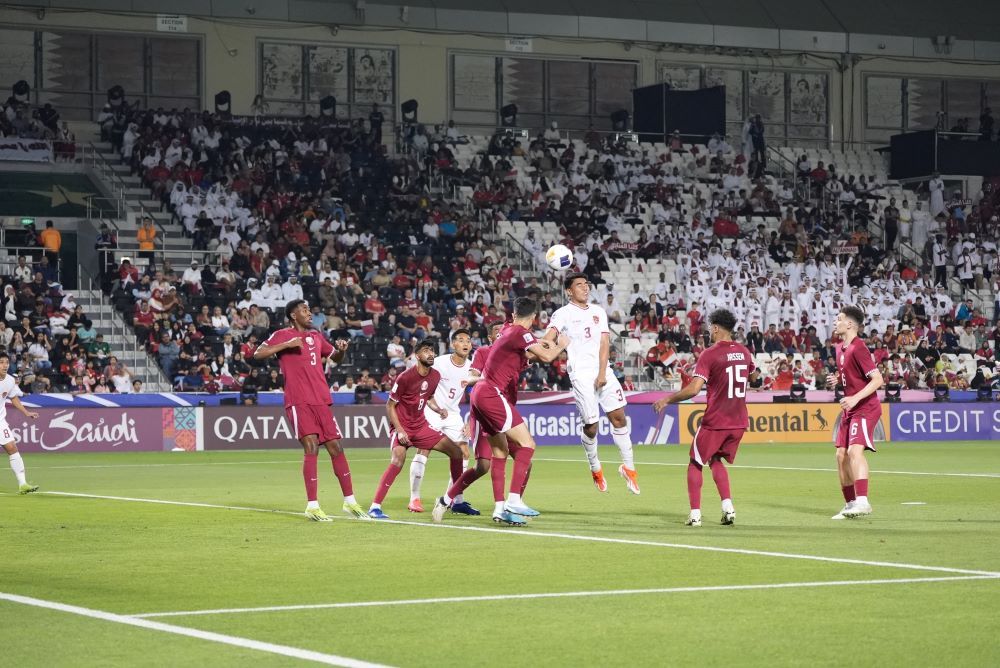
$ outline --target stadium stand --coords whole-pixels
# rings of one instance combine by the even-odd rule
[[[871,151],[771,147],[772,165],[758,179],[743,153],[718,135],[706,144],[636,142],[634,135],[589,133],[579,138],[548,129],[526,143],[507,130],[491,136],[464,135],[452,124],[431,129],[415,124],[403,129],[404,151],[388,158],[362,122],[320,127],[313,119],[226,118],[159,109],[126,112],[109,138],[155,198],[183,227],[195,250],[211,251],[212,266],[157,264],[151,252],[118,268],[112,296],[178,388],[229,389],[280,386],[281,378],[248,362],[252,347],[282,322],[281,305],[300,294],[314,304],[317,328],[355,341],[346,364],[328,371],[334,390],[351,380],[378,390],[389,386],[399,366],[388,351],[429,335],[444,341],[449,330],[471,325],[481,340],[485,321],[504,317],[513,295],[537,293],[549,311],[563,303],[558,278],[545,271],[541,258],[547,246],[560,241],[576,250],[576,266],[594,282],[593,299],[608,309],[613,325],[617,373],[628,382],[674,385],[686,377],[706,342],[705,317],[715,306],[734,305],[743,326],[737,334],[758,355],[759,387],[821,386],[832,367],[830,328],[839,305],[857,300],[872,316],[868,341],[887,378],[908,387],[967,386],[992,359],[997,330],[990,331],[996,280],[995,193],[987,181],[968,216],[961,204],[936,201],[889,180],[882,157]],[[525,371],[524,389],[567,388],[564,365]],[[935,263],[944,255],[945,272],[934,274]]]

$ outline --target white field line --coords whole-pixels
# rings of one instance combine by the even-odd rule
[[[999,572],[892,562],[866,560],[746,549],[617,538],[529,530],[523,530],[395,520],[382,520],[371,523],[402,525],[426,528],[498,534],[509,536],[540,538],[551,538],[610,544],[630,545],[779,558],[868,566],[971,575],[1000,577]],[[300,516],[298,512],[193,502],[186,502],[156,499],[100,495],[53,491],[39,493],[47,495],[157,504],[258,512]],[[333,515],[334,519],[354,519],[349,517]]]
[[[235,636],[177,626],[170,624],[131,617],[114,613],[12,594],[0,592],[0,600],[77,615],[94,619],[213,642],[328,665],[350,668],[384,668],[380,665],[355,659]]]
[[[274,465],[300,464],[301,460],[270,460],[272,461],[196,462],[155,463],[136,464],[67,465],[46,466],[33,465],[32,470],[140,468],[161,468],[181,466],[193,467],[206,466]],[[972,478],[1000,479],[1000,473],[962,473],[879,470],[873,469],[871,473],[895,475],[930,476]],[[836,469],[828,468],[794,467],[739,465],[728,466],[735,469],[836,473]],[[534,457],[532,461],[571,463],[582,463],[585,459],[575,459]],[[635,462],[639,466],[653,466],[686,467],[688,463],[662,462]],[[387,461],[388,457],[362,457],[352,454],[350,459],[358,461]]]
[[[737,591],[873,585],[925,583],[996,579],[1000,576],[978,576],[961,576],[883,579],[800,582],[656,588],[514,594],[430,598],[275,606],[144,613],[130,616],[136,618],[153,618],[292,611],[351,608],[446,604],[457,603],[569,598],[604,597],[702,592]]]
[[[900,475],[930,476],[1000,479],[1000,473],[954,473],[878,470],[872,469],[870,473]],[[742,465],[731,465],[727,464],[727,468],[758,470],[772,470],[806,472],[819,472],[836,473],[837,469],[827,468],[793,467]],[[573,459],[533,457],[531,461],[581,463],[586,464],[586,458]],[[634,462],[638,466],[654,466],[687,467],[689,463],[661,462]]]

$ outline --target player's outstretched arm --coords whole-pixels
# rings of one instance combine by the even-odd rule
[[[285,350],[301,348],[303,343],[301,338],[297,337],[282,343],[268,346],[264,344],[258,347],[253,356],[255,360],[261,360],[266,359]]]
[[[558,358],[561,353],[565,350],[569,343],[569,338],[565,335],[559,335],[554,346],[545,342],[534,343],[525,350],[531,354],[542,363],[550,363]]]
[[[692,398],[702,391],[705,381],[700,377],[695,376],[684,388],[673,394],[659,400],[653,404],[654,411],[661,412],[667,405],[681,402]]]
[[[29,411],[22,403],[18,397],[10,397],[11,404],[19,411],[27,417],[31,419],[36,419],[39,415],[38,413],[33,411]]]
[[[441,408],[433,397],[427,400],[427,406],[431,408],[435,412],[443,419],[446,419],[448,415],[448,410]]]

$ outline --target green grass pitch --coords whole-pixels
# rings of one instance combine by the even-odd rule
[[[46,493],[17,497],[10,473],[0,471],[0,617],[4,620],[2,664],[15,666],[230,666],[368,662],[395,666],[774,665],[986,666],[1000,664],[1000,451],[994,443],[887,443],[872,457],[871,497],[876,513],[869,519],[836,522],[829,519],[843,504],[833,466],[834,448],[823,445],[744,445],[731,475],[738,524],[718,526],[718,496],[706,471],[703,528],[686,528],[685,447],[637,447],[642,496],[630,496],[616,475],[606,495],[595,492],[580,447],[540,448],[525,500],[544,514],[522,529],[490,523],[491,490],[488,479],[477,482],[466,497],[485,514],[477,518],[446,516],[446,529],[406,510],[408,483],[404,468],[384,506],[396,524],[339,519],[323,524],[304,520],[299,452],[269,451],[184,454],[24,455],[30,477]],[[366,506],[389,455],[382,449],[349,451],[358,499]],[[320,457],[320,498],[327,513],[340,516],[340,493],[325,454]],[[433,454],[424,485],[425,507],[446,482],[447,461]],[[12,601],[10,594],[124,616],[101,618]],[[613,472],[618,452],[602,447],[606,471]],[[56,495],[52,492],[133,498],[129,500]],[[155,624],[152,629],[123,623],[137,618]],[[136,499],[182,502],[205,505],[150,504]],[[527,594],[574,594],[532,598]]]

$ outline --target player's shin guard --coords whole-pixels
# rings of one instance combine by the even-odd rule
[[[715,458],[710,463],[712,475],[720,495],[720,499],[732,499],[728,472],[722,460]]]
[[[341,487],[342,493],[345,498],[353,496],[353,483],[350,468],[345,453],[341,452],[338,456],[331,457],[333,470]]]
[[[401,470],[401,466],[397,467],[390,463],[381,478],[374,499],[374,503],[381,504],[395,480]]]
[[[506,458],[493,457],[491,465],[491,475],[494,498],[496,503],[503,503],[505,499],[506,475]]]
[[[611,431],[612,435],[613,441],[620,451],[623,465],[630,470],[635,470],[633,450],[633,445],[631,441],[629,427],[612,427]]]
[[[691,459],[687,471],[687,483],[690,508],[693,510],[700,510],[701,500],[701,491],[703,480],[702,466]]]
[[[318,455],[306,453],[304,454],[302,471],[306,492],[308,502],[316,502],[318,499],[318,468],[317,461]]]
[[[421,498],[421,485],[425,470],[426,463],[429,459],[424,455],[418,454],[414,456],[409,469],[410,497],[411,501]]]
[[[868,479],[857,479],[854,483],[854,489],[857,497],[862,497],[867,498],[868,494],[869,483]]]
[[[27,484],[26,481],[26,474],[25,467],[20,452],[16,452],[9,456],[10,467],[15,475],[19,486]]]
[[[531,465],[531,460],[534,454],[534,449],[525,447],[517,450],[514,456],[514,462],[511,486],[511,492],[520,496],[527,483],[528,472]]]
[[[591,438],[584,433],[581,433],[581,442],[586,452],[586,453],[592,473],[601,469],[601,463],[599,459],[596,438]]]

